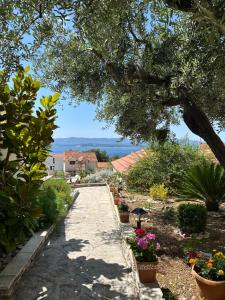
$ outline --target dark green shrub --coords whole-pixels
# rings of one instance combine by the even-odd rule
[[[187,144],[180,144],[173,142],[167,142],[163,144],[153,144],[149,150],[148,155],[137,162],[130,170],[127,177],[127,185],[129,189],[142,192],[148,192],[150,187],[155,184],[163,184],[168,187],[170,192],[176,192],[179,186],[181,178],[182,178],[186,170],[192,165],[196,164],[201,158],[197,149]]]
[[[202,205],[198,204],[193,204],[187,203],[189,204],[183,204],[179,205],[177,215],[178,221],[178,225],[182,232],[189,233],[198,233],[204,231],[206,226],[207,220],[207,212],[206,208]]]
[[[207,161],[205,161],[200,164],[193,166],[184,174],[182,182],[180,189],[182,195],[186,198],[191,198],[200,199],[205,201],[206,206],[209,211],[217,211],[219,208],[219,204],[223,201],[225,201],[225,171],[223,167],[217,164]]]

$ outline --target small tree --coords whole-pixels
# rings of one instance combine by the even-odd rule
[[[35,201],[35,194],[42,182],[43,177],[46,175],[46,167],[44,163],[49,153],[49,146],[52,141],[53,130],[57,127],[54,123],[56,118],[56,110],[54,106],[59,96],[58,94],[47,97],[42,97],[40,101],[42,106],[35,113],[34,109],[37,93],[40,87],[40,83],[29,75],[26,75],[28,68],[26,69],[20,69],[13,79],[13,85],[11,88],[6,82],[1,82],[0,87],[0,143],[1,147],[0,160],[0,209],[2,213],[0,217],[0,245],[3,245],[6,250],[9,250],[22,240],[30,230],[34,229],[35,225],[35,217],[39,211]]]
[[[98,149],[91,149],[84,152],[94,152],[96,155],[98,161],[101,162],[107,162],[109,161],[109,157],[106,151]]]

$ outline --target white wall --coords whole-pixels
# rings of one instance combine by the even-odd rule
[[[49,155],[45,162],[46,167],[47,165],[48,170],[48,174],[50,175],[54,173],[56,171],[63,171],[63,165],[64,163],[63,158],[56,157],[50,156]]]

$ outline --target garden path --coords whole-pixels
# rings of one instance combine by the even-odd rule
[[[122,252],[120,233],[118,227],[115,214],[113,209],[108,190],[106,186],[90,187],[81,188],[79,196],[64,221],[59,226],[55,232],[51,237],[45,248],[36,260],[30,269],[24,276],[15,294],[14,300],[39,300],[43,299],[54,300],[71,300],[77,299],[81,300],[98,299],[103,299],[134,300],[138,299],[135,295],[135,286],[132,276]]]

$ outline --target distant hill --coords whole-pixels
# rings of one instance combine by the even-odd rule
[[[92,146],[94,147],[99,145],[104,146],[109,146],[122,147],[126,146],[130,147],[131,146],[136,146],[132,144],[130,140],[126,139],[122,140],[119,139],[121,138],[93,138],[73,137],[69,137],[67,138],[55,138],[53,144],[56,145],[60,145],[67,146],[65,145],[72,146],[81,146],[79,145],[86,146]],[[142,144],[143,147],[147,145],[146,143],[140,143],[139,146],[141,146]]]

